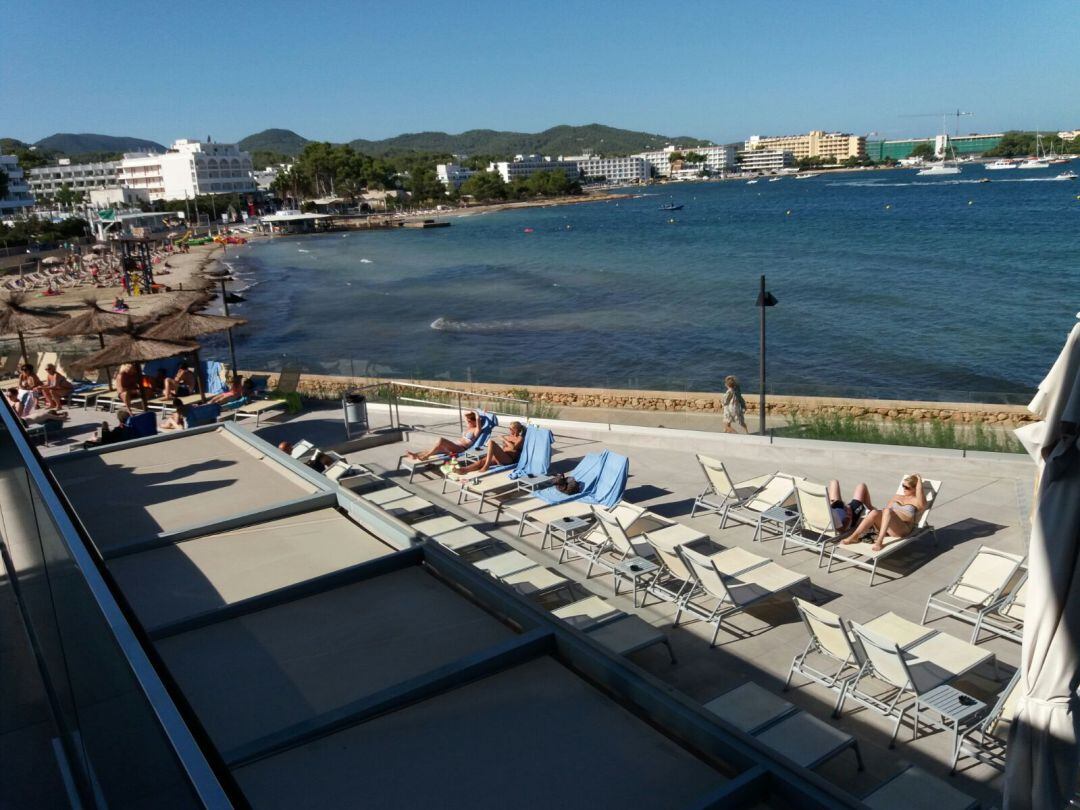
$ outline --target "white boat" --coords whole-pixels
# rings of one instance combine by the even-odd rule
[[[1024,170],[1044,169],[1049,168],[1050,164],[1045,160],[1038,158],[1029,158],[1021,163],[1017,168]]]
[[[917,176],[936,176],[957,175],[961,174],[961,168],[953,162],[943,161],[933,163],[917,172]]]
[[[771,177],[768,182],[776,182],[782,179],[781,177]]]
[[[759,181],[756,179],[752,179],[747,181],[747,184],[755,184]]]
[[[1073,180],[1077,179],[1078,175],[1073,171],[1069,170],[1058,175],[1053,179],[1058,180]]]
[[[807,179],[819,176],[820,172],[812,172],[808,173],[800,173],[796,175],[796,179],[801,180]]]
[[[1017,164],[1010,160],[1004,159],[1000,159],[989,163],[984,167],[988,170],[998,170],[1015,169],[1017,168]]]

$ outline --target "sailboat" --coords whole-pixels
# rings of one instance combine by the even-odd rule
[[[1049,168],[1050,164],[1045,158],[1045,152],[1042,147],[1041,133],[1036,132],[1036,155],[1023,161],[1019,166],[1020,169],[1032,170]]]
[[[917,173],[917,176],[936,176],[957,175],[961,174],[961,169],[956,158],[955,150],[953,150],[952,161],[948,160],[946,156],[948,151],[952,148],[948,138],[945,120],[945,116],[943,116],[942,147],[942,158],[940,161],[931,163]]]

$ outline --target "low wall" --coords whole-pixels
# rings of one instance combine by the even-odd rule
[[[1035,421],[1035,417],[1023,406],[990,404],[784,396],[777,395],[767,398],[766,414],[783,418],[797,412],[804,415],[829,414],[886,420],[940,420],[958,423],[997,423],[1004,427]],[[519,397],[526,391],[534,401],[557,407],[596,408],[659,412],[721,413],[723,394],[714,392],[682,392],[535,386],[412,380],[419,384],[470,391],[481,396]],[[372,378],[320,375],[303,373],[299,386],[300,394],[317,398],[336,399],[348,390],[361,386],[386,381]],[[746,395],[748,412],[756,415],[758,403],[756,397]],[[271,385],[275,384],[277,375],[270,372]],[[260,374],[268,372],[242,372]]]

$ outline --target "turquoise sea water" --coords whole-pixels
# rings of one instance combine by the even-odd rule
[[[1051,365],[1080,307],[1080,182],[1049,179],[1074,164],[1040,171],[987,172],[969,164],[959,178],[920,178],[911,170],[824,176],[803,180],[710,183],[652,187],[636,199],[484,214],[454,219],[451,228],[323,235],[262,242],[227,256],[248,299],[235,312],[251,321],[237,336],[241,366],[273,368],[290,358],[313,370],[529,384],[719,390],[724,374],[738,374],[748,391],[756,388],[758,347],[757,279],[763,272],[780,305],[768,311],[769,389],[781,393],[1023,401]],[[668,200],[685,205],[677,213],[658,210]]]

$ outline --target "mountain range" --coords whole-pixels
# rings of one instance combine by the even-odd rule
[[[123,137],[84,133],[80,134],[58,133],[42,139],[32,145],[41,150],[55,152],[70,156],[87,153],[106,152],[120,153],[125,152],[150,151],[165,152],[165,147],[153,141],[131,137]]]
[[[408,133],[380,140],[355,139],[348,144],[359,152],[375,156],[391,155],[409,152],[470,155],[512,156],[518,154],[538,153],[550,155],[574,155],[589,151],[597,154],[620,155],[662,148],[671,142],[690,147],[708,145],[710,141],[684,136],[670,136],[622,129],[596,124],[580,126],[559,125],[537,133],[529,133],[480,129],[454,134],[439,132]],[[288,129],[269,129],[243,138],[239,143],[241,148],[250,151],[263,150],[291,156],[299,154],[310,141]]]

